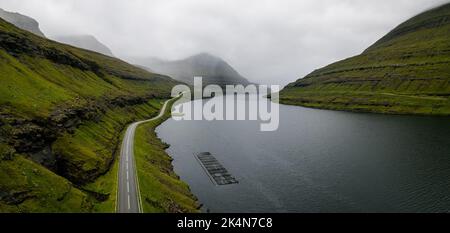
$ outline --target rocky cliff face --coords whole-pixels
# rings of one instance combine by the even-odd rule
[[[0,17],[4,19],[5,21],[9,22],[22,29],[30,32],[42,37],[45,37],[44,32],[43,34],[39,27],[39,23],[37,21],[30,17],[16,13],[6,11],[0,8]]]

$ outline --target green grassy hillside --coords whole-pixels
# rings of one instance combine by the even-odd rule
[[[171,89],[177,82],[167,77],[150,73],[114,58],[51,41],[20,29],[0,19],[0,212],[114,212],[117,168],[117,154],[122,132],[128,123],[156,115],[161,107],[154,101],[169,98]]]
[[[331,109],[357,111],[386,113],[405,114],[450,115],[450,3],[418,15],[400,25],[365,51],[360,55],[335,63],[315,71],[305,77],[287,86],[280,94],[281,103]]]
[[[171,107],[175,100],[172,100],[163,117],[155,121],[152,121],[138,126],[136,133],[135,153],[136,165],[139,177],[139,185],[142,195],[142,203],[144,212],[149,213],[163,213],[167,212],[172,213],[199,212],[199,204],[196,199],[191,193],[188,185],[180,180],[178,176],[173,172],[172,159],[166,155],[165,151],[169,145],[162,142],[157,136],[154,130],[160,124],[170,117],[171,111]]]

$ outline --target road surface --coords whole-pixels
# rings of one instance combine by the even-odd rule
[[[121,149],[119,165],[118,184],[117,204],[116,211],[119,213],[142,213],[142,207],[138,181],[135,161],[134,156],[134,139],[135,131],[138,125],[148,122],[156,120],[163,116],[166,110],[167,105],[170,100],[167,100],[164,104],[160,111],[159,115],[151,119],[134,123],[130,125],[127,129],[123,140]]]

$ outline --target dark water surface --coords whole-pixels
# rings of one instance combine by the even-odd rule
[[[156,130],[160,138],[172,146],[166,151],[175,159],[173,163],[177,174],[190,185],[192,191],[211,212],[450,212],[450,118],[377,115],[311,109],[299,107],[280,105],[280,126],[276,132],[259,132],[260,121],[176,121],[169,119]],[[217,158],[228,171],[240,181],[238,185],[215,186],[204,172],[193,154],[209,150]],[[219,97],[209,101],[222,101]]]

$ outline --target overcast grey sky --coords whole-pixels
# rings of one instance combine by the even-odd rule
[[[403,21],[427,9],[450,0],[0,0],[0,7],[10,11],[14,11],[28,15],[39,21],[43,32],[49,36],[73,34],[92,34],[107,45],[118,57],[133,56],[144,56],[177,59],[203,52],[207,52],[222,57],[252,82],[284,85],[304,76],[315,69],[341,59],[361,53],[366,48]]]

